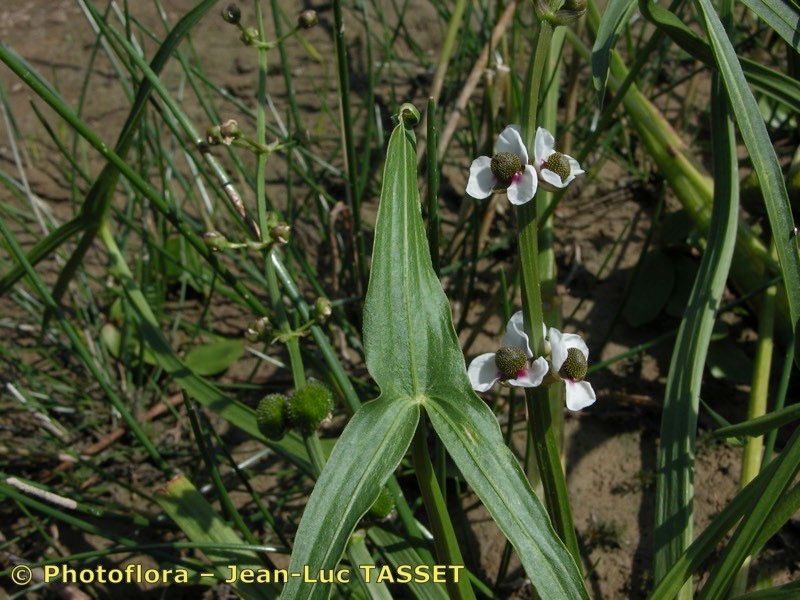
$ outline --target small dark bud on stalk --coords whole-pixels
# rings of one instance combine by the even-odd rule
[[[287,430],[287,412],[288,398],[282,394],[271,394],[264,397],[260,402],[257,408],[256,413],[257,422],[259,429],[268,439],[277,441],[283,438]]]
[[[222,10],[222,17],[224,21],[230,24],[235,25],[239,25],[241,18],[241,12],[239,7],[235,4],[231,3]]]
[[[318,16],[316,11],[309,9],[310,10],[305,10],[299,13],[298,18],[298,26],[303,29],[309,29],[317,25],[319,21]]]
[[[329,388],[320,382],[311,381],[297,391],[290,399],[288,405],[289,422],[305,435],[309,435],[315,431],[323,420],[328,417],[333,407],[333,401],[332,394]]]
[[[205,244],[212,252],[220,252],[228,247],[228,241],[223,234],[217,231],[209,231],[204,233],[202,237]]]
[[[260,341],[266,341],[269,337],[272,331],[271,324],[268,318],[265,316],[256,320],[249,326],[245,332],[245,338],[249,341],[253,343]]]

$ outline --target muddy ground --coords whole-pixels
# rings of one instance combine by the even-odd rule
[[[671,349],[668,342],[599,373],[591,380],[600,396],[596,405],[578,415],[566,416],[566,465],[575,518],[585,552],[585,568],[589,573],[594,598],[641,598],[650,585],[654,499],[654,473],[660,409]],[[558,210],[556,224],[558,258],[564,315],[582,303],[567,328],[584,333],[590,348],[596,348],[605,337],[643,243],[655,205],[655,194],[631,187],[612,164],[596,183],[569,198]],[[93,37],[81,10],[74,2],[59,0],[12,0],[0,6],[0,40],[16,50],[53,82],[68,101],[76,103]],[[298,43],[289,43],[301,110],[310,128],[329,136],[332,149],[337,143],[324,110],[336,110],[335,80],[330,37],[332,18],[329,4],[308,3],[320,11],[321,26],[308,36],[325,59],[321,64],[310,60]],[[28,140],[33,163],[27,173],[31,187],[60,220],[73,213],[66,184],[50,163],[48,140],[29,106],[31,92],[4,67],[0,67],[0,81],[6,90],[17,126]],[[233,95],[252,105],[256,78],[253,57],[223,26],[215,11],[202,21],[193,36],[207,72]],[[697,528],[702,529],[736,492],[740,450],[723,444],[700,441],[697,458],[695,507]],[[129,109],[110,64],[99,57],[84,108],[85,119],[109,142],[114,140]],[[505,542],[480,504],[467,501],[463,507],[471,528],[463,533],[466,558],[491,582],[496,572]],[[794,578],[798,569],[798,522],[791,522],[769,545],[752,568],[753,577],[779,584]],[[635,329],[620,321],[599,358],[608,358],[676,327],[678,320],[664,315],[646,327]],[[732,421],[743,418],[748,388],[709,378],[703,398]],[[406,27],[416,32],[416,43],[434,57],[442,37],[427,3],[415,0]],[[349,28],[354,102],[360,101],[363,84],[359,67],[365,61],[361,28]],[[500,327],[499,319],[491,318],[468,351],[473,354],[492,349],[492,337]],[[529,595],[515,561],[503,595],[518,597]],[[164,31],[149,2],[135,2],[136,15],[159,32]],[[269,88],[279,107],[285,100],[282,76],[274,67],[269,74]],[[8,172],[14,169],[5,126],[0,124],[0,160]],[[445,171],[445,189],[463,190],[465,168]],[[194,2],[184,0],[165,2],[169,19],[173,22]],[[422,80],[408,90],[419,106],[431,73],[411,73]],[[752,340],[751,317],[733,319],[740,339]],[[623,230],[622,242],[614,250],[610,275],[596,276],[607,254]],[[473,307],[461,338],[469,338],[470,326],[480,319],[481,307]],[[232,315],[230,329],[243,330],[247,316]],[[374,215],[376,198],[366,199],[365,220]],[[524,452],[524,433],[518,432],[515,438],[518,453]],[[204,124],[199,108],[188,103],[188,112]],[[173,86],[176,70],[168,69],[164,81]],[[701,433],[713,425],[705,415],[701,415]],[[229,379],[249,371],[250,364],[228,374]],[[51,277],[58,267],[53,263],[41,267]],[[297,9],[297,3],[283,1],[290,14]],[[313,237],[313,222],[299,234]],[[13,310],[6,298],[1,300],[2,311]],[[271,182],[280,182],[281,173],[270,173]],[[89,259],[102,265],[102,257],[92,253]],[[238,452],[244,457],[251,448],[245,445]],[[667,211],[677,208],[668,197]],[[102,163],[93,159],[89,162],[97,169]],[[493,232],[504,225],[501,218]],[[502,421],[505,407],[498,409]]]

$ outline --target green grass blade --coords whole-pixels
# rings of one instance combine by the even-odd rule
[[[742,515],[742,521],[714,567],[699,595],[704,600],[716,600],[724,597],[740,567],[759,539],[759,535],[781,497],[789,487],[800,468],[800,428],[796,430],[781,455],[773,475],[766,484],[752,508]]]
[[[744,436],[759,436],[775,429],[779,428],[800,418],[800,403],[771,412],[759,417],[740,423],[718,429],[711,434],[713,438],[720,439]]]
[[[759,111],[758,104],[749,88],[732,46],[710,0],[696,0],[695,4],[707,30],[718,68],[728,94],[731,107],[744,142],[748,150],[761,187],[771,227],[788,300],[792,332],[796,332],[800,315],[800,254],[798,250],[798,240],[783,175],[773,145]]]
[[[754,592],[734,597],[736,600],[793,600],[800,597],[800,581],[796,581],[784,585]]]
[[[698,60],[710,66],[715,63],[711,46],[687,26],[674,14],[665,8],[647,0],[640,0],[639,4],[642,14],[656,26],[663,31],[679,46]],[[750,83],[757,89],[773,98],[795,112],[800,112],[800,82],[753,60],[745,58],[739,58],[745,76]]]
[[[800,28],[800,14],[795,4],[781,0],[742,0],[742,3],[746,6],[783,38],[796,52],[800,52],[800,36],[798,32]]]
[[[712,140],[715,182],[711,224],[708,240],[674,347],[667,380],[661,426],[661,437],[657,459],[657,480],[655,526],[655,578],[659,580],[678,559],[693,538],[693,467],[700,394],[703,372],[716,314],[729,272],[735,246],[738,217],[738,180],[735,136],[720,81],[715,78],[712,113]]]
[[[241,538],[230,528],[202,495],[184,475],[178,475],[166,484],[155,496],[156,500],[165,512],[181,529],[192,542],[214,544],[243,544]],[[230,576],[229,565],[235,565],[240,568],[258,569],[262,566],[254,552],[247,550],[228,551],[207,549],[203,551],[211,563],[210,570],[215,573],[217,579],[224,580]],[[247,599],[268,599],[278,597],[273,586],[238,581],[231,585],[241,597]]]
[[[621,30],[628,21],[636,6],[636,0],[611,0],[606,6],[601,18],[592,50],[591,60],[592,72],[592,78],[595,89],[599,92],[598,98],[601,105],[608,76],[610,53],[615,45]]]

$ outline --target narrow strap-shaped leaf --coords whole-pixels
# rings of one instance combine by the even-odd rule
[[[718,439],[734,437],[738,437],[743,435],[752,436],[759,436],[769,431],[783,426],[800,418],[800,402],[779,410],[774,411],[753,419],[740,423],[720,428],[714,431],[712,436]]]
[[[796,52],[800,52],[800,36],[798,32],[800,28],[800,14],[793,3],[780,0],[741,0],[744,4],[785,40]]]
[[[368,532],[368,536],[376,545],[388,563],[396,569],[401,566],[414,567],[425,564],[413,547],[413,542],[405,539],[388,530],[377,527],[371,527]],[[448,596],[445,587],[438,583],[430,582],[425,583],[419,582],[415,577],[408,585],[408,591],[419,600],[447,600]]]
[[[708,34],[714,54],[715,60],[729,97],[730,104],[760,183],[778,256],[789,305],[791,324],[791,331],[796,331],[800,317],[800,254],[798,250],[798,239],[782,172],[756,101],[747,83],[731,43],[710,0],[696,0],[696,5]]]
[[[383,485],[398,465],[413,438],[419,418],[419,405],[414,402],[381,397],[362,406],[350,421],[335,446],[314,488],[297,531],[289,569],[291,573],[302,573],[306,566],[312,574],[324,569],[332,569],[336,567],[345,549],[349,537],[359,520],[376,499]],[[290,577],[282,593],[282,598],[293,599],[327,598],[331,587],[318,583],[304,583],[302,577]]]
[[[89,231],[81,248],[88,249],[96,232],[94,226],[102,214],[119,177],[119,169],[109,160],[91,187],[85,199],[78,216],[39,241],[29,253],[28,260],[35,266],[74,234],[89,227]],[[215,4],[217,0],[204,0],[179,20],[160,46],[150,64],[153,71],[159,74],[174,50],[199,19]],[[134,101],[114,149],[118,155],[125,157],[132,141],[153,87],[145,77],[139,87]],[[53,293],[57,303],[86,251],[82,249],[72,254],[69,265],[63,269]],[[0,279],[0,295],[2,295],[25,274],[20,265],[16,265]],[[25,61],[16,57],[27,72],[32,74],[36,71]],[[60,96],[47,81],[39,80],[49,89],[54,98]]]
[[[618,38],[620,30],[629,19],[636,6],[636,0],[610,0],[604,10],[597,32],[591,55],[592,71],[592,76],[595,89],[599,92],[599,97],[601,104],[607,79],[611,51],[614,47]]]
[[[800,581],[795,581],[784,585],[753,592],[740,596],[736,596],[736,600],[793,600],[800,597]]]
[[[782,496],[790,486],[800,468],[800,429],[796,429],[776,463],[774,474],[767,482],[758,498],[750,510],[743,514],[742,519],[732,538],[725,548],[720,558],[716,563],[699,595],[702,600],[716,600],[724,597],[740,567],[759,539],[759,534]]]
[[[713,82],[712,131],[715,185],[711,221],[707,245],[691,291],[686,311],[681,323],[671,359],[666,386],[661,425],[661,437],[657,455],[655,529],[654,533],[655,547],[654,574],[659,580],[678,559],[693,539],[693,486],[695,445],[702,378],[716,314],[729,272],[736,242],[739,200],[736,143],[728,104],[723,93],[719,75],[715,73]]]
[[[650,0],[640,0],[639,5],[642,14],[657,27],[663,31],[679,46],[696,59],[710,66],[714,64],[713,52],[710,45],[687,26],[673,13]],[[800,112],[800,82],[777,71],[750,59],[740,57],[740,62],[745,76],[752,85],[763,93],[782,103],[788,108],[796,112]]]
[[[432,397],[424,405],[435,430],[464,477],[487,508],[501,530],[511,542],[541,598],[588,598],[579,570],[572,557],[555,533],[548,516],[540,501],[532,492],[527,479],[512,453],[504,443],[496,418],[487,405],[467,387],[458,395],[445,398]]]
[[[172,520],[176,523],[192,542],[231,545],[243,544],[241,538],[214,510],[205,498],[184,475],[178,475],[166,484],[155,496],[156,501]],[[239,568],[259,569],[261,565],[253,550],[225,550],[207,549],[203,551],[211,562],[210,570],[221,580],[227,579],[231,576],[230,565],[235,565]],[[273,586],[237,581],[232,586],[242,598],[255,600],[275,598],[277,593]]]
[[[657,580],[657,584],[650,596],[650,600],[673,600],[685,582],[696,572],[716,549],[718,544],[739,521],[742,515],[748,514],[754,504],[762,494],[767,484],[775,475],[778,465],[784,457],[780,456],[762,470],[757,477],[753,480],[732,499],[700,534],[680,557],[663,578]],[[790,517],[792,513],[785,514],[797,499],[789,497],[791,493],[774,508],[773,515],[777,513]],[[761,532],[776,531],[780,528],[778,519],[770,518]],[[766,541],[762,538],[757,538],[756,543]]]

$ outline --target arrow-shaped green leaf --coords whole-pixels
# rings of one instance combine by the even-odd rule
[[[540,595],[546,598],[587,598],[580,571],[553,529],[545,511],[529,485],[517,461],[504,444],[494,413],[472,392],[451,317],[450,306],[432,266],[422,220],[417,182],[414,134],[402,124],[395,127],[389,143],[377,220],[372,270],[365,304],[364,333],[367,367],[383,393],[379,399],[363,406],[346,427],[315,487],[300,524],[290,566],[292,572],[307,566],[312,571],[334,568],[342,554],[348,537],[408,448],[417,424],[421,405],[427,410],[434,426],[461,471],[515,547],[527,573]],[[320,585],[304,584],[297,578],[288,581],[283,598],[325,598],[329,590]]]

